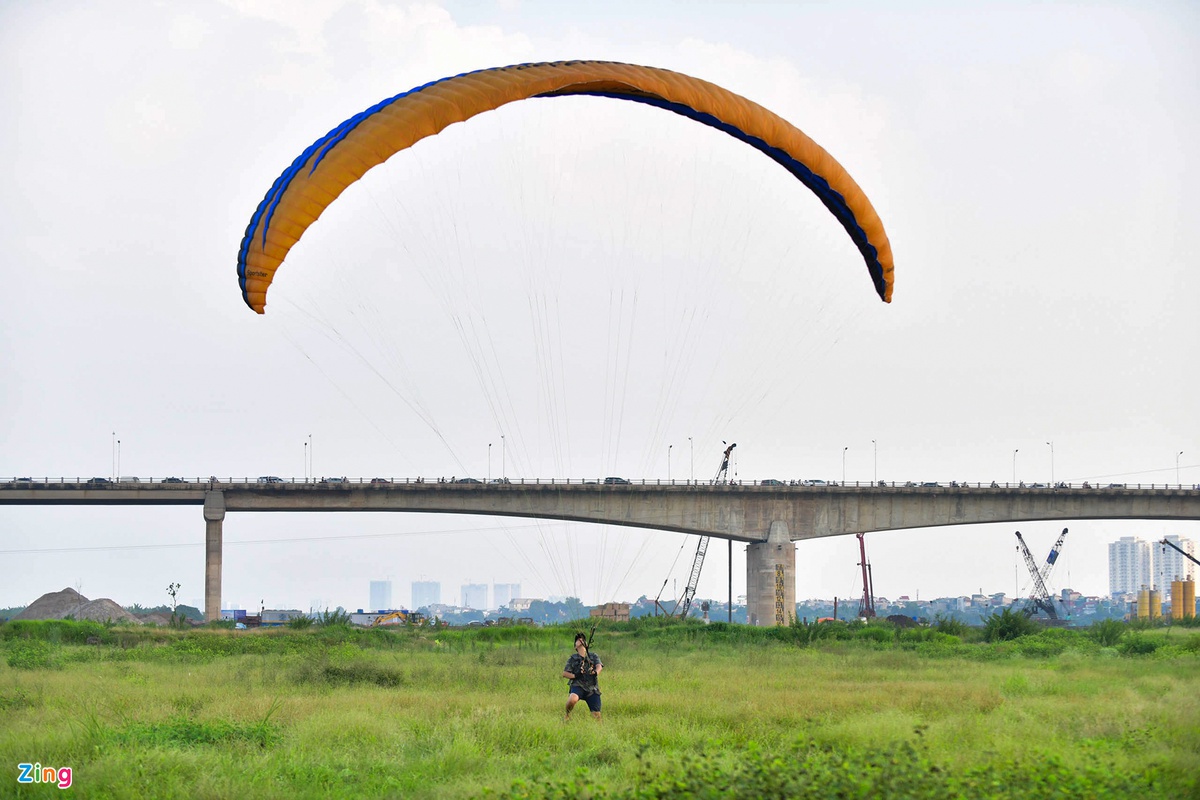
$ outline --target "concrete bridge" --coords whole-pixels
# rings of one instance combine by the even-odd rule
[[[227,512],[318,512],[389,511],[509,516],[613,524],[718,537],[747,543],[747,602],[751,624],[774,624],[795,602],[795,541],[853,533],[980,523],[1093,519],[1200,520],[1200,487],[1130,484],[1033,486],[1001,484],[784,484],[776,481],[709,484],[675,481],[528,479],[485,483],[468,479],[452,482],[369,480],[293,481],[207,480],[117,483],[71,479],[17,479],[0,483],[0,505],[202,505],[206,528],[205,615],[215,620],[220,614],[223,522]]]

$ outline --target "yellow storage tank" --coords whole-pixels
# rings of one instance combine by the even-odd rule
[[[1159,590],[1155,589],[1149,589],[1149,616],[1152,620],[1161,618],[1161,610],[1162,604]]]
[[[1183,582],[1183,613],[1185,618],[1194,618],[1196,614],[1195,581],[1190,579]]]
[[[1172,620],[1183,620],[1185,605],[1183,583],[1180,579],[1171,581],[1171,591],[1170,595],[1171,601],[1171,616]]]
[[[1149,590],[1143,587],[1138,593],[1136,608],[1136,617],[1139,619],[1148,619],[1150,606],[1149,595]]]

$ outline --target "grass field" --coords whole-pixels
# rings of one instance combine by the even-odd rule
[[[978,632],[896,631],[884,624],[767,629],[643,621],[597,630],[594,649],[603,657],[604,721],[596,724],[581,705],[564,725],[565,682],[559,676],[570,651],[571,629],[355,630],[340,626],[252,631],[128,629],[73,622],[6,623],[0,629],[0,797],[59,794],[53,785],[18,783],[18,763],[71,768],[72,792],[82,797],[228,798],[355,797],[998,797],[1200,797],[1200,632],[1196,629],[1117,630],[1110,647],[1083,632],[1052,630],[1007,641],[980,642]]]

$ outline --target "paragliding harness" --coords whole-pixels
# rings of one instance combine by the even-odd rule
[[[584,644],[586,655],[580,658],[581,664],[579,670],[575,673],[575,678],[571,680],[572,686],[577,686],[582,690],[580,697],[587,697],[598,692],[598,677],[593,663],[591,659],[591,648],[596,627],[593,625]],[[582,637],[581,631],[575,635],[575,641]]]

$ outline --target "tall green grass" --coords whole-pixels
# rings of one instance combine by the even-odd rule
[[[596,632],[595,650],[603,657],[603,723],[579,714],[562,723],[567,684],[558,677],[570,651],[571,629],[361,630],[338,626],[250,631],[109,628],[83,635],[69,625],[0,626],[0,760],[74,767],[75,791],[85,797],[475,797],[485,792],[512,797],[1064,797],[1197,796],[1200,770],[1200,704],[1197,700],[1200,635],[1179,629],[1136,632],[1154,648],[1105,646],[1088,634],[1057,629],[992,644],[930,628],[898,631],[883,623],[769,629],[656,621],[610,626]],[[18,790],[14,777],[0,795]]]

